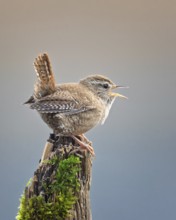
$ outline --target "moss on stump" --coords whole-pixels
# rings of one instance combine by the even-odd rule
[[[16,217],[17,220],[61,220],[65,219],[70,220],[91,220],[90,199],[89,193],[90,189],[91,175],[92,159],[89,153],[79,151],[79,147],[75,145],[74,141],[71,139],[62,137],[58,138],[52,136],[47,143],[52,143],[52,147],[49,153],[47,151],[47,157],[45,154],[45,160],[41,163],[31,179],[27,185],[23,194],[20,200],[20,204],[18,213]]]

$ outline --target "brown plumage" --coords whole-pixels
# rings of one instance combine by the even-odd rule
[[[34,96],[39,99],[39,98],[43,97],[47,95],[49,95],[56,91],[56,83],[54,77],[54,73],[53,75],[52,69],[48,55],[45,53],[40,55],[35,59],[34,63],[34,67],[36,72],[37,77],[37,81],[35,85],[34,86]]]
[[[81,135],[85,133],[95,126],[100,123],[104,123],[109,113],[109,111],[113,102],[117,96],[126,97],[117,93],[113,93],[111,90],[118,87],[109,79],[103,76],[99,75],[91,75],[77,83],[67,83],[59,85],[56,85],[54,77],[48,55],[46,53],[38,56],[35,60],[34,64],[37,76],[37,81],[34,87],[34,93],[32,97],[25,103],[30,105],[30,108],[38,111],[41,117],[46,123],[54,132],[57,135],[71,136],[73,137]],[[93,152],[89,145],[88,149]]]

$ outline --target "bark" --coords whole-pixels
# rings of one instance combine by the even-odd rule
[[[92,157],[88,152],[84,151],[80,151],[79,145],[75,144],[74,139],[67,137],[56,137],[52,134],[46,144],[44,150],[39,166],[35,172],[30,184],[26,187],[24,195],[26,200],[28,200],[36,196],[42,196],[45,200],[46,204],[49,200],[54,206],[55,200],[55,195],[48,195],[46,192],[46,187],[51,184],[55,181],[55,175],[57,171],[58,163],[57,165],[49,163],[54,158],[58,158],[63,160],[69,158],[72,154],[80,158],[80,168],[78,172],[77,176],[79,183],[79,190],[75,191],[76,203],[71,206],[73,207],[69,210],[70,216],[62,219],[67,220],[91,220],[90,195],[91,176],[92,168]],[[48,220],[54,220],[58,218],[53,218]],[[44,182],[46,186],[44,188]],[[37,219],[41,220],[40,218],[36,218]],[[35,218],[30,220],[35,220]],[[19,219],[21,218],[16,218]]]

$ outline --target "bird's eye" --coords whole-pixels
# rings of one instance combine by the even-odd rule
[[[108,89],[109,88],[109,84],[108,83],[104,83],[106,84],[103,84],[103,88]]]

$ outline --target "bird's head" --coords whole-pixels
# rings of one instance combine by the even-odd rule
[[[91,75],[86,78],[81,80],[80,83],[87,87],[88,88],[96,94],[105,102],[113,101],[116,97],[127,98],[127,97],[118,93],[113,92],[114,89],[117,88],[127,88],[123,86],[119,86],[112,82],[111,80],[104,76],[100,75]]]

